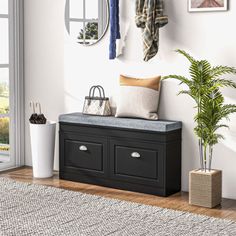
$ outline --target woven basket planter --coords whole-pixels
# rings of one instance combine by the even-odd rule
[[[189,173],[189,202],[190,204],[209,208],[212,208],[220,204],[221,204],[222,196],[222,171],[218,170],[213,170],[210,172],[205,172],[198,170],[194,170]]]

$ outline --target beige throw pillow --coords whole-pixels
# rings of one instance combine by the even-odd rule
[[[153,77],[154,78],[143,79],[133,78],[121,75],[120,78],[120,93],[117,106],[116,117],[131,117],[148,119],[153,120],[157,120],[158,118],[157,112],[158,106],[160,89],[161,81],[161,76]]]

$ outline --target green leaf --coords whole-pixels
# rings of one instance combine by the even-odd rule
[[[180,82],[185,84],[189,86],[193,85],[192,84],[192,81],[187,78],[183,76],[177,75],[167,75],[169,76],[164,76],[162,80],[171,79],[169,78],[179,80]]]
[[[213,67],[211,70],[211,77],[214,78],[218,78],[220,76],[227,74],[236,74],[236,69],[234,67],[222,66],[215,66],[217,67]]]
[[[189,54],[183,50],[178,49],[175,51],[182,55],[186,57],[189,61],[191,63],[192,63],[196,60],[191,56],[189,55],[191,54]]]
[[[194,118],[196,125],[194,131],[197,136],[201,141],[205,147],[214,145],[218,143],[221,138],[223,138],[222,134],[216,133],[220,128],[228,128],[228,124],[221,124],[222,120],[229,119],[230,114],[236,113],[236,104],[224,104],[224,97],[220,89],[226,87],[236,88],[236,84],[233,80],[225,79],[220,78],[224,75],[229,74],[236,74],[236,69],[233,67],[224,66],[220,66],[212,67],[210,63],[206,60],[196,60],[183,50],[177,50],[178,53],[182,55],[189,60],[191,64],[189,68],[190,79],[180,75],[170,75],[165,77],[165,79],[176,79],[180,81],[180,84],[184,84],[187,85],[188,89],[179,91],[179,94],[185,94],[189,96],[194,99],[195,103],[194,108],[197,108],[197,113]]]
[[[215,79],[214,82],[219,87],[227,87],[236,88],[236,83],[231,80],[223,79]]]

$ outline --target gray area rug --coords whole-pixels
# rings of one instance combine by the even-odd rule
[[[39,235],[50,236],[64,235],[62,236],[81,235],[104,236],[102,235],[122,236],[151,235],[155,236],[169,235],[178,236],[183,235],[206,236],[224,235],[232,236],[236,235],[236,223],[228,220],[224,220],[177,211],[112,199],[49,187],[31,184],[21,183],[5,178],[0,178],[0,236],[16,236],[31,235],[35,236]]]

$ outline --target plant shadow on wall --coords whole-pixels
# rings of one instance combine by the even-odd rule
[[[179,80],[181,84],[187,85],[188,89],[180,91],[179,94],[185,94],[190,96],[196,104],[197,113],[194,119],[196,123],[196,127],[194,129],[195,133],[198,138],[199,148],[199,153],[201,170],[207,171],[207,170],[211,171],[213,152],[213,147],[224,137],[218,132],[222,128],[228,128],[228,125],[221,123],[225,119],[229,120],[229,115],[236,112],[236,104],[225,104],[223,95],[220,89],[226,87],[236,88],[236,83],[228,79],[222,79],[221,77],[226,74],[236,74],[235,68],[226,66],[220,66],[212,67],[208,61],[204,60],[196,60],[183,50],[177,50],[177,52],[186,57],[191,64],[189,70],[191,77],[190,79],[180,75],[172,75],[166,76],[162,79],[166,79],[170,78]]]

